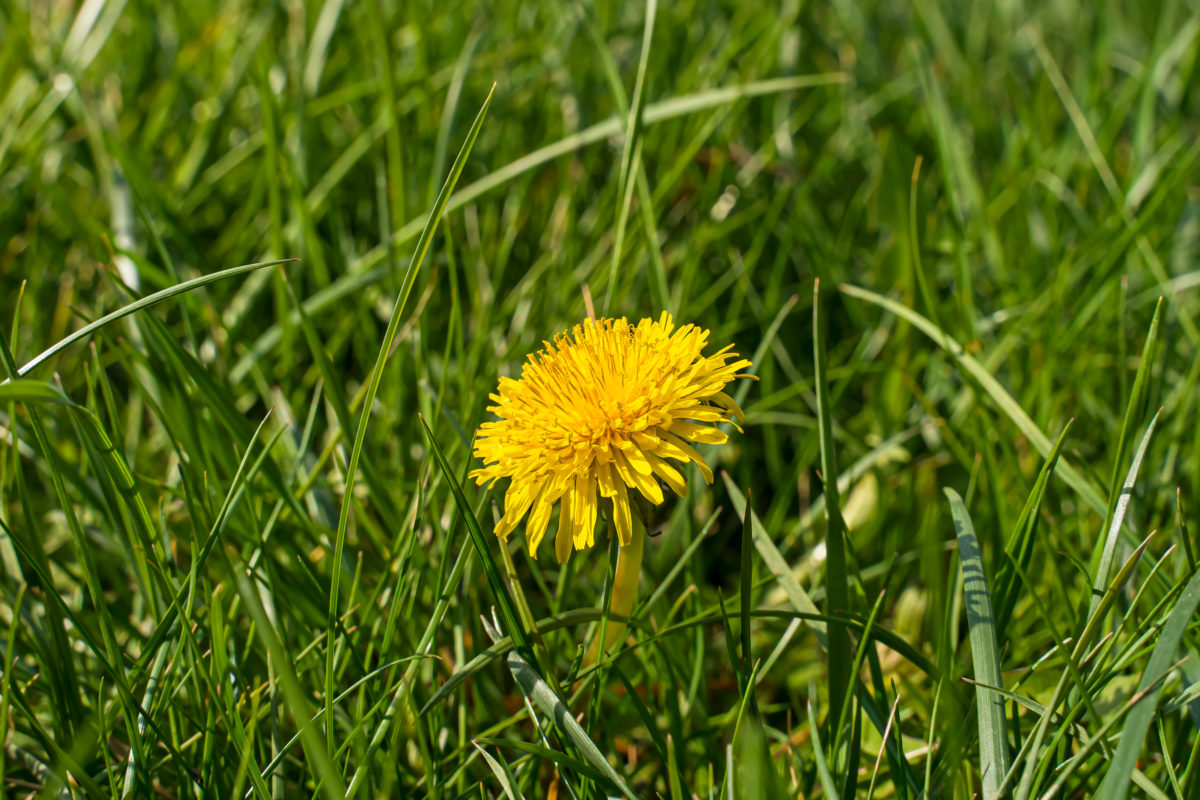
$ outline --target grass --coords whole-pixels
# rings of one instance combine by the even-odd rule
[[[1200,797],[1200,539],[1200,187],[1197,183],[1200,31],[1193,3],[832,3],[498,3],[465,7],[394,2],[4,2],[0,4],[0,352],[9,381],[0,386],[0,713],[5,797],[747,798],[752,797]],[[471,440],[497,382],[556,332],[584,317],[591,302],[598,313],[642,318],[666,309],[753,357],[759,381],[738,386],[747,430],[708,454],[718,474],[711,488],[691,469],[688,499],[660,508],[627,638],[606,661],[584,667],[586,638],[603,626],[615,552],[606,529],[565,567],[490,535],[501,496],[468,482]]]

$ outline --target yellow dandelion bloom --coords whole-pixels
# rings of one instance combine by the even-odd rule
[[[686,483],[676,464],[696,463],[707,483],[713,482],[712,470],[692,444],[723,444],[728,438],[717,424],[745,419],[742,411],[724,388],[752,363],[726,348],[705,357],[709,332],[691,324],[677,327],[665,311],[658,320],[647,318],[634,325],[624,318],[589,320],[558,336],[524,364],[520,380],[501,378],[489,410],[500,418],[479,427],[474,453],[485,465],[469,474],[480,484],[510,478],[502,517],[494,531],[504,540],[528,514],[527,545],[535,557],[555,505],[561,502],[554,550],[560,563],[566,561],[573,550],[592,546],[601,497],[611,501],[611,515],[623,547],[634,538],[630,496],[633,490],[655,505],[665,501],[661,483],[682,497],[687,493]]]

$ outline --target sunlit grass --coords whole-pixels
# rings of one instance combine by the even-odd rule
[[[1198,506],[1200,499],[1200,201],[1196,74],[1200,28],[1187,4],[953,5],[686,3],[458,6],[396,3],[46,3],[11,0],[0,7],[0,308],[3,315],[0,474],[2,793],[16,797],[899,797],[1196,797],[1200,789]],[[656,318],[663,309],[751,359],[758,379],[730,390],[747,415],[744,434],[704,451],[717,480],[683,469],[688,491],[649,518],[641,586],[623,643],[593,665],[583,654],[609,620],[616,543],[602,514],[593,551],[562,566],[491,536],[504,496],[469,482],[472,440],[498,379],[587,314]]]

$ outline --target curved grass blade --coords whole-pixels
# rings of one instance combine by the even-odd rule
[[[472,742],[498,780],[508,800],[525,800],[510,769],[505,761],[497,759],[487,752],[483,745],[477,740]]]
[[[539,745],[519,740],[483,737],[472,740],[474,744],[510,748],[546,760],[592,779],[607,782],[608,778],[588,763],[555,750]]]
[[[167,288],[137,300],[98,319],[74,332],[40,353],[17,370],[17,377],[23,376],[50,358],[73,344],[86,338],[98,330],[120,319],[157,304],[173,297],[226,278],[233,277],[269,266],[298,261],[299,259],[291,258],[239,266],[201,276]],[[1,383],[9,383],[8,378]]]
[[[1054,445],[1003,386],[955,340],[922,315],[895,301],[871,291],[849,284],[841,284],[838,289],[843,293],[879,306],[905,319],[949,352],[958,362],[980,385],[1037,449],[1043,457],[1049,457]],[[1107,514],[1107,503],[1099,491],[1064,458],[1060,457],[1057,471],[1070,486],[1099,514]]]
[[[958,541],[975,678],[977,684],[1003,686],[989,593],[981,554],[971,518],[960,496],[952,489],[946,487],[945,492],[950,504]],[[984,800],[993,800],[1001,797],[1001,787],[1009,768],[1003,697],[978,685],[976,689],[980,746],[980,763]]]
[[[0,384],[0,402],[44,403],[74,406],[73,402],[52,385],[42,381],[19,378],[13,381]]]

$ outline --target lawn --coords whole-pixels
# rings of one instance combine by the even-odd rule
[[[0,648],[0,794],[16,798],[924,798],[1200,798],[1200,10],[1194,2],[720,2],[635,3],[153,0],[0,0]],[[661,319],[709,331],[704,358],[730,344],[755,380],[732,380],[700,415],[697,459],[644,478],[635,454],[602,477],[594,539],[559,564],[555,531],[571,500],[529,514],[550,530],[536,551],[529,516],[502,540],[509,478],[479,486],[477,447],[528,358],[589,318]],[[657,340],[619,374],[677,352]],[[688,365],[643,379],[652,396]]]

